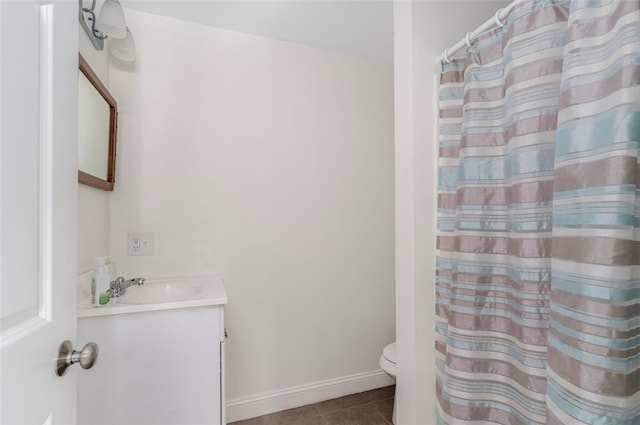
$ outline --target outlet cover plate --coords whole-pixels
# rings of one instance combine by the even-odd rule
[[[128,239],[127,250],[129,256],[154,256],[154,233],[128,233]]]

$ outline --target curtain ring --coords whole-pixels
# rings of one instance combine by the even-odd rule
[[[469,31],[466,35],[465,40],[465,42],[468,48],[471,48],[471,42],[470,38],[471,34]]]
[[[500,21],[499,17],[500,13],[505,9],[501,8],[496,12],[496,13],[494,17],[495,24],[500,27],[504,27],[504,23]]]
[[[448,56],[448,49],[445,49],[443,53],[443,58],[445,62],[445,63],[449,64],[450,62],[450,60]]]

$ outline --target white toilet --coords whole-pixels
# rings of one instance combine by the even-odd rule
[[[397,343],[393,342],[384,347],[382,355],[380,357],[379,364],[382,369],[395,380],[396,376],[396,344]],[[396,400],[394,396],[394,404],[393,409],[392,420],[393,424],[397,424],[396,417]]]

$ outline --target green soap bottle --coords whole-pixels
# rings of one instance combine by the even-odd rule
[[[109,255],[104,257],[97,257],[96,260],[98,264],[95,266],[92,278],[91,295],[91,301],[94,306],[104,306],[109,304],[110,298],[110,278],[107,272],[107,267],[106,265],[110,259]]]

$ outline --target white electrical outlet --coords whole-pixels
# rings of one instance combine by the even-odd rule
[[[128,233],[128,256],[154,256],[154,233]]]

